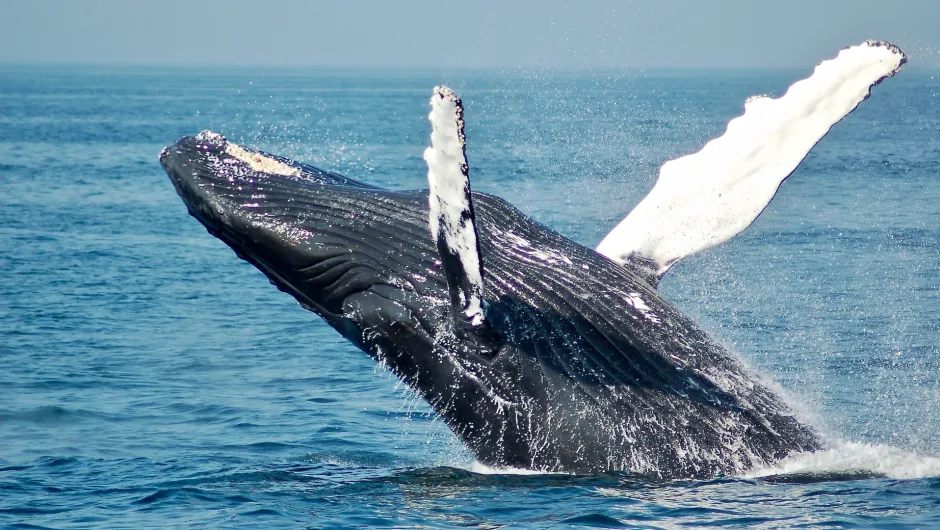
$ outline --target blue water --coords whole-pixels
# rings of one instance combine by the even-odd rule
[[[27,528],[279,527],[514,528],[585,527],[937,527],[940,514],[940,73],[910,68],[875,89],[875,94],[819,144],[754,226],[727,245],[681,263],[663,280],[662,292],[767,378],[830,440],[833,450],[746,476],[702,481],[658,482],[624,473],[598,476],[528,475],[478,466],[423,402],[211,236],[188,214],[156,161],[163,145],[208,127],[238,141],[395,189],[425,187],[426,103],[433,84],[448,82],[463,96],[467,109],[470,165],[475,188],[505,197],[541,222],[592,246],[649,191],[661,162],[697,149],[721,131],[751,94],[780,94],[801,71],[627,72],[270,71],[0,67],[0,525]]]

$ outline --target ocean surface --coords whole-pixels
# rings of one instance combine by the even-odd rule
[[[821,141],[753,227],[724,246],[682,262],[664,279],[660,291],[780,389],[806,420],[824,433],[832,449],[748,474],[701,481],[660,481],[623,472],[594,476],[528,474],[478,465],[427,406],[314,315],[304,310],[190,218],[156,160],[161,148],[182,136],[210,128],[237,141],[396,190],[426,186],[427,103],[432,85],[448,83],[465,99],[471,175],[475,189],[503,196],[539,221],[586,245],[594,246],[649,190],[663,161],[697,150],[743,110],[744,99],[755,94],[778,95],[813,68],[782,71],[473,71],[156,69],[4,66],[0,67],[0,526],[15,528],[556,528],[797,527],[936,528],[940,522],[940,72],[910,67],[875,88],[872,97]]]

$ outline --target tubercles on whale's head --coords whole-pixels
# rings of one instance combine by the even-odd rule
[[[298,169],[268,156],[262,154],[256,151],[249,150],[231,142],[227,142],[225,148],[225,152],[235,158],[247,164],[252,170],[273,175],[298,177],[301,173]]]
[[[221,134],[208,130],[204,130],[193,137],[197,144],[205,149],[213,149],[225,154],[245,164],[253,171],[270,175],[297,177],[302,174],[299,169],[255,150],[245,148],[229,140]],[[161,161],[166,155],[167,150],[165,147],[160,156]]]

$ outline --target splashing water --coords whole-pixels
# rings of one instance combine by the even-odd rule
[[[897,479],[914,479],[936,477],[940,476],[940,458],[921,455],[898,448],[886,445],[854,442],[840,442],[830,449],[793,456],[770,467],[755,470],[742,476],[749,478],[756,478],[780,475],[817,474],[857,474],[861,476],[882,477]]]

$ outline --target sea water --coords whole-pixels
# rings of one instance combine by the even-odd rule
[[[790,83],[812,71],[804,70],[655,71],[229,70],[11,66],[0,67],[0,525],[25,528],[306,527],[480,528],[750,526],[779,527],[937,527],[940,518],[940,72],[909,67],[874,89],[873,96],[821,141],[753,226],[728,244],[678,264],[663,281],[660,291],[774,385],[827,439],[831,449],[737,477],[664,482],[623,472],[592,476],[527,474],[481,467],[419,399],[315,316],[300,307],[191,219],[156,160],[162,146],[207,128],[241,142],[391,189],[426,187],[427,103],[432,85],[448,83],[465,99],[472,186],[508,199],[531,217],[591,247],[647,193],[664,161],[694,151],[719,134],[752,94],[780,95]]]

